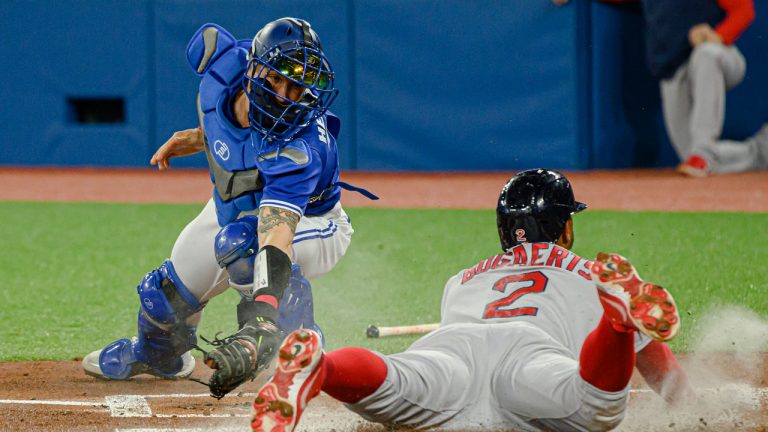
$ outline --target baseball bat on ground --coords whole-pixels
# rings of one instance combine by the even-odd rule
[[[370,325],[367,327],[366,334],[368,338],[377,338],[390,336],[403,335],[425,334],[437,329],[439,327],[439,323],[433,323],[431,324],[410,325],[404,326],[397,326],[381,327],[374,325]]]

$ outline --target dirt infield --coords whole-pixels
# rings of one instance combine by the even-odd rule
[[[697,179],[683,177],[671,170],[628,170],[611,171],[568,172],[578,199],[589,204],[594,209],[682,211],[713,211],[768,212],[768,172],[754,172]],[[85,170],[0,168],[0,200],[45,201],[81,201],[185,203],[203,203],[210,197],[211,184],[206,170],[174,170],[159,172],[146,169],[136,170]],[[483,209],[494,208],[500,187],[512,173],[378,173],[344,172],[341,180],[367,188],[381,197],[380,201],[371,201],[354,192],[345,192],[342,197],[345,207],[436,208],[456,208]]]
[[[170,381],[144,376],[121,382],[98,380],[83,374],[78,361],[0,363],[0,431],[101,431],[105,430],[125,432],[210,431],[248,431],[250,405],[258,387],[256,383],[248,383],[240,387],[239,392],[220,400],[211,399],[202,385],[188,380]],[[730,381],[737,380],[743,384],[726,386],[716,384],[700,389],[700,399],[695,407],[682,407],[675,411],[669,411],[660,398],[646,389],[641,378],[634,377],[627,418],[619,430],[626,432],[635,431],[768,431],[768,388],[768,373],[764,368],[756,375],[745,360],[733,354],[707,356],[706,367],[689,368],[693,381],[706,382],[706,377],[695,377],[697,369],[707,376],[714,371],[729,371]],[[385,432],[386,428],[365,422],[322,393],[307,409],[299,430],[307,432],[327,431],[346,432]],[[211,372],[199,362],[193,376],[205,380]],[[768,365],[765,354],[748,360],[754,364]]]
[[[100,381],[84,375],[77,360],[72,361],[0,363],[0,430],[51,431],[93,431],[248,430],[249,406],[257,386],[253,383],[243,386],[241,392],[218,401],[208,397],[206,388],[192,381],[165,381],[148,377],[122,382]],[[641,380],[634,379],[629,414],[620,430],[633,431],[662,430],[666,431],[689,430],[726,431],[733,430],[768,431],[768,357],[762,353],[745,360],[730,354],[711,355],[698,361],[696,370],[703,370],[700,382],[709,383],[702,390],[707,396],[695,407],[684,407],[684,411],[670,412],[660,404],[660,398],[645,391]],[[683,178],[669,170],[636,170],[616,172],[605,171],[568,173],[578,198],[596,209],[681,211],[729,211],[768,212],[768,173],[749,173],[700,179]],[[0,200],[201,203],[209,198],[211,186],[206,171],[185,170],[157,173],[147,170],[53,170],[0,168],[0,179],[5,187],[0,190]],[[474,174],[346,173],[342,180],[369,189],[382,197],[380,201],[372,202],[354,193],[345,193],[343,199],[346,207],[367,206],[412,208],[493,208],[501,184],[509,177],[509,173]],[[314,431],[385,431],[382,427],[367,424],[324,395],[309,407],[300,430]],[[706,380],[713,370],[729,372],[728,382]],[[199,364],[194,376],[205,379],[210,371]]]

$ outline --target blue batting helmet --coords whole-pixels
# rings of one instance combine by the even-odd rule
[[[518,173],[506,183],[500,194],[497,207],[497,223],[502,249],[506,251],[520,243],[547,242],[556,242],[563,232],[567,221],[573,213],[579,212],[587,208],[586,204],[575,201],[571,184],[564,175],[554,170],[540,169],[533,169]]]
[[[249,53],[244,85],[250,105],[249,114],[251,127],[263,135],[264,140],[272,142],[288,142],[302,129],[325,113],[339,92],[334,86],[334,71],[324,54],[318,36],[307,21],[294,18],[282,18],[269,23],[256,34]],[[288,100],[280,97],[272,87],[266,77],[273,72],[292,83],[303,88],[303,93],[298,101]]]

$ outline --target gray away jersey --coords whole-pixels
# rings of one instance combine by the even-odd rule
[[[468,269],[461,271],[446,282],[441,307],[441,326],[459,323],[483,323],[526,322],[541,329],[568,348],[577,358],[586,337],[596,326],[603,313],[590,273],[591,262],[559,246],[548,243],[526,243],[512,248],[509,252],[489,258]],[[635,332],[635,347],[637,352],[649,343],[650,339],[639,332]]]

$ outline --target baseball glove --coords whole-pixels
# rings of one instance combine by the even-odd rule
[[[259,372],[268,366],[280,342],[280,331],[275,323],[259,317],[246,323],[237,333],[224,339],[218,339],[208,342],[217,347],[213,350],[205,353],[204,362],[215,371],[209,380],[208,385],[212,397],[220,399],[247,380],[253,380]]]

